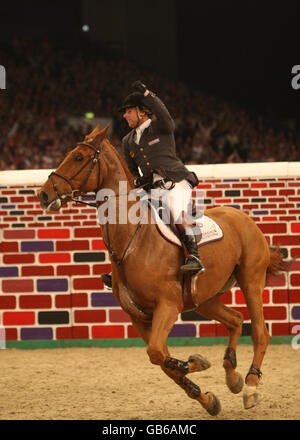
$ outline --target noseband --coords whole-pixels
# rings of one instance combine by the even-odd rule
[[[90,203],[82,201],[75,197],[75,193],[78,192],[78,197],[82,192],[97,163],[98,171],[98,175],[97,179],[98,185],[94,192],[96,192],[100,185],[100,160],[99,156],[100,154],[100,150],[91,145],[87,143],[82,142],[76,145],[78,146],[81,145],[89,148],[94,151],[94,157],[90,156],[88,160],[72,177],[68,178],[56,172],[52,172],[49,176],[49,178],[52,184],[57,197],[61,202],[65,202],[66,199],[69,198],[77,203],[80,203],[91,206],[96,207],[96,203]],[[70,193],[64,194],[60,194],[57,186],[53,178],[55,176],[63,180],[69,185],[72,190]],[[86,177],[84,181],[78,189],[74,188],[72,180],[80,174],[89,164],[91,164]]]

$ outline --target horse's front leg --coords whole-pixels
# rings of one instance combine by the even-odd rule
[[[163,348],[163,352],[165,355],[165,363],[167,363],[167,368],[170,369],[179,371],[184,374],[203,371],[211,366],[210,362],[205,358],[199,354],[191,355],[187,362],[182,361],[172,358],[169,351],[167,344],[165,343]],[[147,322],[141,321],[131,316],[132,323],[136,330],[148,346],[150,338],[152,329],[152,322]]]
[[[166,347],[166,340],[178,316],[179,311],[176,304],[166,301],[161,301],[156,308],[153,314],[151,331],[148,344],[147,352],[152,363],[160,366],[164,372],[178,384],[187,394],[191,398],[196,400],[212,415],[217,415],[221,408],[220,403],[213,393],[202,393],[198,385],[189,380],[186,376],[189,372],[195,371],[194,366],[192,361],[186,362],[175,359],[170,356]]]

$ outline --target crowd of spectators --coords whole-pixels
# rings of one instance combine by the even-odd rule
[[[114,122],[110,140],[119,149],[122,137],[128,129],[117,108],[130,91],[130,84],[137,79],[141,79],[164,101],[175,121],[176,126],[175,133],[178,156],[187,164],[197,164],[238,162],[300,161],[300,138],[294,130],[284,130],[266,123],[261,116],[252,114],[237,106],[213,96],[209,96],[182,82],[168,79],[164,76],[145,70],[123,59],[111,58],[91,45],[81,45],[76,50],[65,49],[48,40],[35,41],[31,38],[14,38],[11,43],[0,47],[0,61],[6,67],[7,89],[0,91],[0,170],[17,169],[55,169],[68,150],[84,137],[86,130],[81,126],[74,128],[68,121],[69,116],[82,116],[87,112],[93,112],[96,116],[113,118]]]

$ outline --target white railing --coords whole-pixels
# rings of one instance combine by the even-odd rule
[[[240,163],[197,165],[188,165],[187,168],[196,173],[199,178],[231,178],[280,177],[300,177],[300,162],[260,162],[258,163]],[[43,169],[41,170],[23,170],[1,171],[0,174],[0,186],[21,185],[41,185],[46,181],[49,174],[55,170],[47,169]]]

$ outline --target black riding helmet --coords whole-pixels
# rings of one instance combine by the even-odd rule
[[[137,92],[132,92],[134,93],[129,94],[125,99],[122,106],[120,107],[119,107],[118,111],[123,112],[128,108],[134,107],[138,107],[140,110],[144,110],[145,111],[149,114],[153,113],[146,107],[144,105],[142,102],[142,97],[141,93]]]

